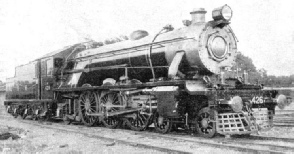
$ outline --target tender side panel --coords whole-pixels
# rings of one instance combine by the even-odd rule
[[[28,64],[16,67],[15,72],[15,77],[7,79],[6,92],[6,99],[36,99],[38,95],[38,90],[36,70],[37,62],[35,61]]]

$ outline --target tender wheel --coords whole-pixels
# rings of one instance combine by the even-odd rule
[[[49,121],[51,117],[51,113],[50,112],[46,112],[45,116],[43,118],[44,121]]]
[[[93,92],[88,91],[81,94],[79,100],[79,114],[81,115],[81,119],[83,123],[87,126],[92,126],[96,123],[97,119],[97,117],[93,116],[88,116],[87,113],[95,113],[96,111],[96,107],[97,97],[96,97],[94,92]]]
[[[14,118],[17,118],[19,114],[18,115],[19,110],[18,112],[19,109],[18,108],[14,108],[13,111],[12,115],[13,115]]]
[[[214,110],[207,108],[209,107],[204,107],[206,108],[201,109],[198,114],[196,120],[196,127],[197,131],[200,135],[204,137],[211,138],[215,136],[216,132],[216,123],[210,119],[214,119],[214,115],[215,115],[218,113]]]
[[[22,119],[25,119],[27,116],[27,114],[23,114],[22,117]]]
[[[119,110],[119,108],[115,107],[107,107],[107,105],[120,105],[120,103],[118,93],[112,92],[108,93],[107,93],[101,96],[100,101],[101,104],[100,109],[101,110],[105,112],[112,113],[110,112],[115,112]],[[102,119],[101,120],[105,127],[113,129],[118,127],[121,124],[122,120],[117,117],[113,116],[111,117],[105,117]]]
[[[171,123],[170,119],[162,117],[160,117],[158,113],[156,113],[153,120],[156,131],[163,134],[170,132],[170,131],[172,127],[172,121]]]
[[[16,114],[13,115],[14,118],[17,118],[18,116],[17,112]]]
[[[63,119],[63,123],[67,125],[71,124],[71,122],[72,122],[70,118],[69,119],[67,115],[64,115],[62,119]]]
[[[33,114],[32,116],[32,120],[37,121],[39,119],[38,116],[39,115]]]
[[[138,112],[134,113],[131,115],[132,117],[127,119],[127,123],[128,127],[130,127],[132,130],[139,131],[145,130],[148,126],[150,122],[150,120],[152,116],[148,114],[141,114],[139,110]]]
[[[22,114],[22,119],[25,119],[27,116],[28,115],[27,112],[28,109],[25,109]]]

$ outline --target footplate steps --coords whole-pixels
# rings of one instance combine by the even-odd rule
[[[266,108],[262,108],[258,109],[253,109],[253,116],[248,116],[248,113],[226,113],[218,114],[216,122],[216,126],[217,132],[224,135],[241,134],[246,134],[255,133],[258,131],[265,131],[271,129],[273,126],[273,113]]]
[[[254,122],[250,120],[250,122],[248,121],[248,117],[244,116],[244,114],[242,113],[221,113],[223,114],[218,114],[216,122],[217,133],[225,135],[242,134],[247,134],[254,133],[258,131],[258,127],[257,126]]]

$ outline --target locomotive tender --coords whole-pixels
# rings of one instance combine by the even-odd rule
[[[212,11],[213,21],[205,22],[205,15],[206,11],[202,8],[191,11],[192,21],[183,21],[185,27],[175,30],[169,25],[165,26],[156,36],[147,36],[145,31],[135,31],[130,40],[107,45],[101,45],[97,47],[91,47],[91,42],[76,44],[46,55],[26,65],[16,67],[16,76],[7,80],[7,99],[5,103],[8,112],[16,116],[20,115],[24,118],[29,115],[35,118],[62,118],[67,122],[74,120],[82,121],[86,126],[92,126],[99,121],[109,128],[115,128],[124,123],[132,129],[139,131],[146,129],[152,123],[158,132],[167,133],[173,128],[182,128],[194,131],[205,137],[212,137],[217,133],[226,135],[255,133],[259,130],[271,128],[276,105],[284,106],[286,99],[284,95],[277,96],[277,91],[271,90],[264,90],[262,86],[248,83],[248,73],[244,72],[243,77],[231,75],[228,70],[234,65],[237,54],[237,38],[229,25],[232,14],[230,6],[225,5]]]

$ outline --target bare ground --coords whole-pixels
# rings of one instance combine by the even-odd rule
[[[160,147],[167,147],[178,150],[174,152],[172,151],[168,151],[164,152],[156,149],[136,147],[136,145],[130,144],[122,144],[116,141],[116,139],[120,140],[122,139],[127,141],[146,140],[142,137],[134,138],[125,136],[124,132],[120,132],[109,130],[105,130],[101,131],[101,136],[110,136],[115,139],[112,141],[94,138],[80,134],[49,129],[28,124],[22,123],[18,120],[12,119],[14,118],[9,118],[9,120],[5,119],[0,119],[0,131],[3,133],[7,132],[18,135],[21,138],[17,139],[12,139],[12,137],[6,140],[0,140],[0,152],[17,153],[87,153],[147,153],[216,153],[242,153],[237,151],[215,148],[208,146],[199,145],[195,144],[195,145],[178,141],[170,141],[163,139],[155,138],[151,140],[151,142],[158,143],[157,145]],[[149,145],[149,141],[146,141],[146,144]],[[81,131],[85,131],[85,129],[81,129]],[[100,129],[98,128],[92,128],[95,129]]]
[[[80,134],[68,133],[29,125],[27,124],[21,124],[13,119],[9,120],[5,120],[1,119],[0,130],[2,134],[7,132],[18,135],[21,138],[17,139],[13,139],[11,136],[9,139],[0,141],[0,152],[13,153],[69,153],[73,154],[80,153],[163,153],[158,151],[149,149],[137,148],[133,146],[124,145],[117,143],[113,141],[108,141],[90,138]]]

